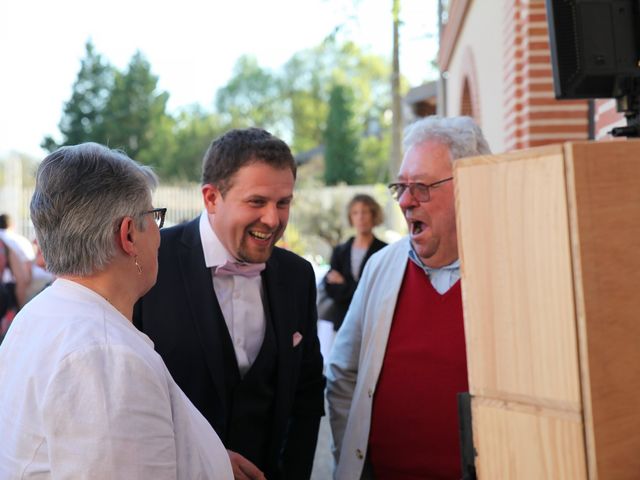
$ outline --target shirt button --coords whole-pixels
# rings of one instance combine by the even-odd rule
[[[364,456],[361,450],[359,449],[357,449],[356,452],[356,457],[361,460],[365,457]]]
[[[373,394],[373,389],[371,388],[368,389],[368,394],[369,398],[372,398]]]

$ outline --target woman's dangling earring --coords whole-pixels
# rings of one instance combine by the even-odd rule
[[[138,274],[141,275],[142,273],[142,269],[138,262],[137,255],[134,258],[134,262],[137,268]]]

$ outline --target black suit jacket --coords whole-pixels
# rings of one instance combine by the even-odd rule
[[[336,305],[337,315],[333,320],[334,324],[334,329],[337,331],[340,327],[348,310],[351,301],[357,287],[358,282],[354,277],[352,273],[351,262],[351,251],[354,237],[350,237],[347,241],[336,246],[333,251],[330,262],[330,268],[341,273],[345,280],[345,283],[339,284],[328,284],[324,278],[327,295],[333,299]],[[374,237],[373,241],[366,252],[361,265],[358,278],[360,278],[368,259],[375,253],[388,244]]]
[[[199,230],[199,218],[188,223],[162,230],[162,239],[159,251],[159,273],[156,285],[137,303],[134,313],[134,324],[151,338],[176,382],[210,423],[224,442],[230,406],[226,402],[222,345],[215,319],[223,317],[214,291],[210,269],[206,268]],[[261,276],[275,330],[278,351],[274,419],[269,451],[269,465],[265,468],[268,478],[304,479],[310,476],[316,444],[320,417],[324,414],[323,394],[325,382],[317,332],[316,295],[314,273],[310,264],[296,255],[276,247]],[[302,334],[302,341],[294,348],[293,337],[296,332]]]

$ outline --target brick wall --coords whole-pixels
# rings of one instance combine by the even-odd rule
[[[555,100],[553,90],[553,76],[552,72],[545,5],[542,0],[506,0],[504,22],[505,52],[506,57],[504,74],[506,89],[504,98],[505,106],[505,142],[508,150],[524,148],[572,140],[583,140],[588,138],[588,102],[583,100]]]

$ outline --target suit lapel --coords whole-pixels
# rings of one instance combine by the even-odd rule
[[[276,404],[277,414],[285,414],[289,409],[290,397],[287,393],[291,387],[293,371],[293,341],[292,337],[296,330],[295,325],[295,319],[290,309],[291,303],[287,301],[287,287],[281,273],[279,263],[274,252],[267,262],[267,266],[262,275],[268,302],[269,315],[275,331],[278,351],[278,368],[276,396]]]
[[[220,321],[225,322],[216,296],[213,290],[213,284],[210,270],[206,267],[199,229],[199,218],[196,218],[185,227],[177,252],[181,277],[187,295],[190,317],[195,326],[208,368],[222,404],[226,408],[224,382],[224,363],[222,345],[218,326]]]

